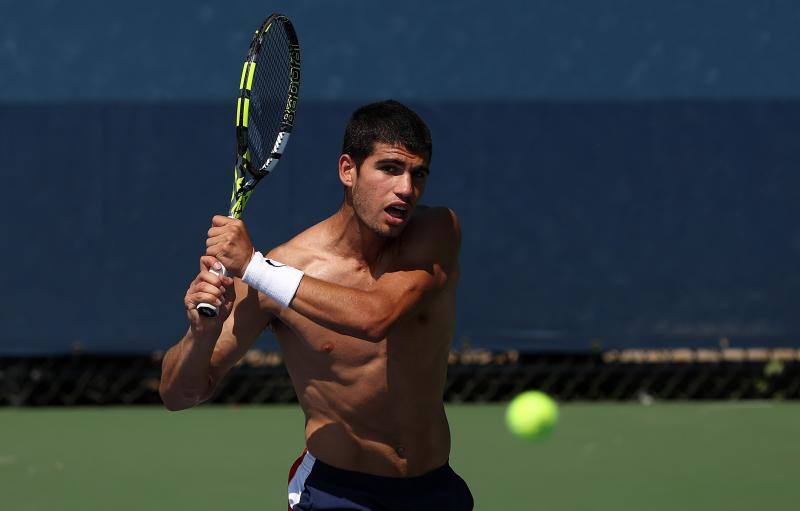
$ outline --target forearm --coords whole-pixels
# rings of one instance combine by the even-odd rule
[[[317,279],[304,274],[300,270],[271,259],[264,259],[260,252],[255,252],[242,278],[243,282],[269,297],[280,307],[287,307],[319,324],[342,334],[377,342],[384,338],[393,323],[419,302],[425,293],[443,286],[446,276],[435,263],[426,269],[412,269],[386,273],[366,289],[352,288]]]
[[[334,331],[373,342],[382,340],[395,322],[415,307],[427,292],[434,288],[433,283],[410,279],[405,279],[400,283],[395,283],[388,291],[378,284],[369,290],[351,288],[313,278],[308,276],[304,276],[289,307],[302,315]]]
[[[289,307],[302,315],[326,327],[343,334],[374,341],[382,339],[386,326],[392,322],[393,308],[387,303],[383,303],[379,294],[350,288],[304,276]]]
[[[260,252],[254,252],[241,281],[269,297],[279,309],[288,307],[317,323],[342,334],[372,340],[380,333],[377,325],[382,324],[384,318],[390,315],[377,293],[372,290],[368,292],[331,283],[316,279],[289,265],[264,257]]]
[[[161,381],[159,391],[166,408],[173,411],[189,408],[198,404],[205,398],[211,389],[210,368],[211,357],[216,343],[216,339],[199,339],[189,330],[184,338],[169,350],[163,359]]]

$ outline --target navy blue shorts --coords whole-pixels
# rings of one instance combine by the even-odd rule
[[[355,510],[360,511],[415,511],[438,510],[467,511],[473,509],[473,498],[465,482],[446,464],[422,475],[408,478],[379,476],[336,468],[322,462],[306,451],[294,464],[290,472],[288,489],[289,511]]]

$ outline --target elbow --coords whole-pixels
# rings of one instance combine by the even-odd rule
[[[196,399],[189,399],[189,396],[176,395],[176,393],[169,390],[162,384],[159,388],[159,394],[164,406],[168,411],[172,412],[184,410],[194,406],[200,401]]]
[[[191,408],[197,404],[197,402],[185,400],[176,399],[167,397],[162,394],[162,401],[165,407],[168,411],[173,412],[179,411]]]
[[[183,407],[178,405],[175,403],[169,401],[163,400],[162,400],[167,411],[174,412],[183,410],[187,409],[187,407]]]
[[[390,328],[393,322],[393,315],[389,309],[380,307],[375,307],[363,318],[363,322],[359,326],[359,337],[371,342],[379,342],[385,339]]]
[[[386,338],[386,329],[382,325],[375,323],[377,324],[368,324],[361,328],[359,333],[359,337],[370,342],[379,342]]]
[[[159,393],[162,402],[165,408],[170,412],[179,411],[187,408],[170,394],[160,389]]]

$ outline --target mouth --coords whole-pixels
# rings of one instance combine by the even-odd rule
[[[388,217],[389,223],[395,225],[399,225],[406,221],[412,208],[406,203],[397,202],[391,204],[384,209]]]

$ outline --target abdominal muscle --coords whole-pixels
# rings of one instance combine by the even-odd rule
[[[423,330],[416,328],[412,318],[381,342],[371,342],[338,334],[320,326],[289,310],[285,310],[275,328],[294,387],[306,417],[305,435],[307,447],[313,455],[328,464],[339,468],[390,477],[409,477],[422,474],[447,463],[450,447],[450,434],[442,400],[449,343],[434,343],[430,337],[449,334],[429,327]]]

